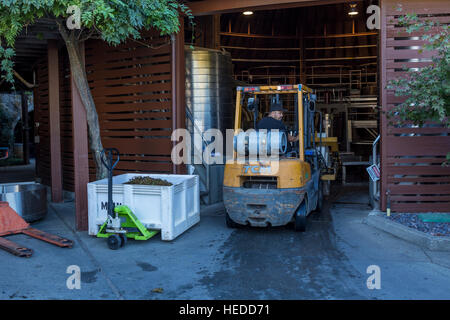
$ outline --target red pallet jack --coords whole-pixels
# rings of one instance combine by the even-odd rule
[[[12,235],[21,233],[46,242],[62,247],[71,248],[73,244],[72,240],[67,239],[41,231],[32,227],[10,207],[8,202],[0,202],[0,249],[3,249],[19,257],[29,257],[33,254],[33,250],[19,245],[2,237]]]

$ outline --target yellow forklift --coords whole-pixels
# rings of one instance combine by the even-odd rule
[[[224,172],[223,197],[226,210],[226,223],[231,229],[245,224],[256,227],[281,226],[293,222],[296,231],[305,231],[307,217],[312,211],[321,211],[323,198],[323,180],[333,180],[337,177],[335,171],[327,166],[319,150],[322,144],[322,135],[317,135],[314,122],[318,123],[321,132],[321,114],[315,110],[316,97],[308,86],[300,85],[237,87],[233,149],[233,159],[227,159]],[[263,106],[267,108],[270,102],[277,102],[289,107],[284,122],[293,136],[299,136],[299,141],[289,146],[286,133],[278,132],[272,136],[264,130],[250,130],[251,134],[248,134],[248,129],[256,129],[256,123],[264,114],[258,110]],[[276,141],[276,154],[270,154],[271,158],[249,157],[249,150],[256,147],[258,151],[263,150],[267,153],[271,141]]]

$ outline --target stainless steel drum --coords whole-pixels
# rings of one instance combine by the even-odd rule
[[[261,131],[241,132],[234,137],[233,145],[236,152],[242,156],[248,155],[255,156],[259,156],[282,155],[286,153],[288,140],[286,133],[282,131],[271,131],[263,130]]]
[[[195,47],[192,50],[188,45],[185,48],[186,72],[186,105],[193,116],[196,126],[203,132],[211,128],[213,128],[221,130],[225,141],[225,129],[233,129],[233,96],[232,63],[230,54],[226,52],[217,50]],[[195,130],[189,120],[187,120],[187,127],[192,134]]]
[[[8,202],[10,207],[16,211],[25,221],[30,222],[42,219],[47,215],[47,190],[45,186],[37,183],[19,183],[17,184],[0,184],[0,201],[4,201]]]

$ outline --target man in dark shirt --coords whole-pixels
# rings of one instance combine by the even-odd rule
[[[299,140],[298,136],[295,137],[289,134],[288,133],[285,124],[281,121],[286,110],[281,107],[283,106],[279,103],[273,103],[270,108],[270,112],[268,116],[260,120],[256,125],[256,129],[266,129],[268,130],[277,129],[286,133],[289,142],[295,142]]]

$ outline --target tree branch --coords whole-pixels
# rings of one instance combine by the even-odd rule
[[[78,40],[81,42],[83,42],[93,37],[93,35],[95,32],[95,31],[93,28],[86,36]]]
[[[77,38],[79,41],[82,34],[85,29],[83,26],[79,31]]]
[[[14,70],[13,71],[14,76],[16,76],[16,78],[22,82],[27,88],[31,89],[38,86],[39,85],[29,83]]]
[[[133,38],[126,38],[129,40],[135,41],[135,42],[140,44],[148,48],[154,49],[158,49],[170,44],[170,41],[166,42],[159,46],[153,46],[140,41]]]

